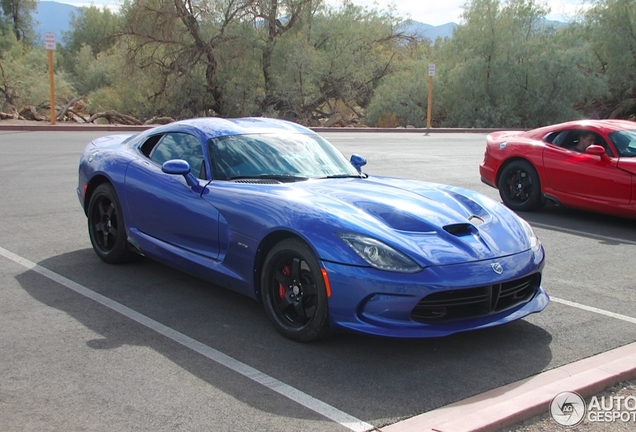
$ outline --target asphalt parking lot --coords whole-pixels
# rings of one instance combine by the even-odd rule
[[[92,139],[112,132],[41,132],[0,130],[0,417],[3,431],[81,430],[216,431],[337,431],[378,429],[449,404],[636,341],[636,225],[634,221],[555,207],[521,215],[530,222],[546,248],[547,260],[542,283],[553,300],[545,311],[505,326],[438,339],[400,340],[343,334],[319,343],[300,344],[284,339],[273,329],[259,303],[148,260],[121,266],[104,265],[92,251],[86,229],[86,219],[76,198],[77,165],[82,148]],[[470,188],[499,200],[497,191],[479,182],[478,165],[483,155],[485,134],[362,133],[330,132],[322,134],[345,154],[358,153],[368,158],[367,173],[425,180]]]

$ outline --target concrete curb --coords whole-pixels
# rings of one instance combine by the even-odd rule
[[[594,395],[619,382],[636,378],[636,342],[628,345],[539,374],[535,376],[516,382],[382,428],[381,432],[465,432],[469,431],[492,432],[549,411],[549,405],[553,398],[563,391],[575,391],[585,398]]]
[[[112,125],[93,125],[71,124],[58,124],[54,125],[48,124],[37,125],[29,124],[22,125],[18,124],[9,124],[3,125],[1,120],[0,123],[0,131],[62,131],[66,132],[71,131],[94,131],[135,132],[139,132],[159,125],[147,126]]]

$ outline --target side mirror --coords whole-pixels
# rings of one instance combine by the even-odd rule
[[[362,173],[362,166],[366,165],[367,164],[367,160],[362,156],[357,154],[352,154],[351,159],[350,157],[350,162],[359,173]]]
[[[188,162],[184,160],[178,159],[174,159],[165,162],[162,166],[162,172],[173,175],[183,175],[188,185],[192,187],[199,186],[199,183],[192,173]]]
[[[606,155],[606,151],[604,147],[600,145],[595,144],[590,146],[586,148],[586,154],[588,154],[602,157],[600,158],[606,160],[610,158]]]

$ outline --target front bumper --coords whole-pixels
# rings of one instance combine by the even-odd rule
[[[478,315],[455,316],[446,320],[419,322],[413,319],[413,312],[422,299],[450,294],[473,291],[507,283],[514,280],[540,279],[540,273],[544,265],[544,254],[542,249],[535,253],[528,251],[511,256],[472,263],[427,268],[416,274],[390,273],[372,269],[322,262],[329,275],[332,294],[328,301],[332,327],[375,335],[398,337],[439,337],[459,332],[489,327],[510,322],[541,311],[548,305],[549,297],[538,283],[531,293],[502,309],[494,308]],[[496,263],[504,270],[500,275],[492,269]]]

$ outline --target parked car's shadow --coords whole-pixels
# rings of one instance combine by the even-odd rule
[[[352,334],[341,334],[326,340],[309,344],[295,343],[280,336],[270,324],[260,304],[245,297],[217,287],[147,259],[134,264],[114,266],[101,262],[89,248],[45,259],[40,265],[228,355],[358,418],[377,425],[391,423],[539,373],[551,363],[551,334],[528,319],[495,328],[435,339],[391,339]],[[252,406],[267,410],[269,405],[263,401],[263,391],[246,392],[239,389],[236,374],[229,373],[222,367],[126,318],[61,285],[47,280],[32,269],[16,277],[20,284],[34,299],[66,313],[102,337],[86,341],[87,346],[94,349],[116,349],[123,345],[148,346],[191,373]],[[280,415],[298,415],[298,410],[280,411],[280,406],[272,404]]]
[[[518,212],[518,214],[532,224],[541,228],[551,229],[578,235],[583,235],[592,238],[607,237],[605,243],[628,243],[633,244],[636,240],[636,220],[570,208],[554,205],[546,205],[541,210],[533,212]]]

